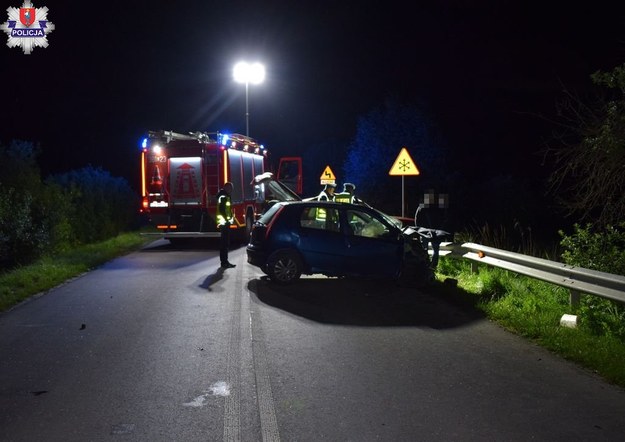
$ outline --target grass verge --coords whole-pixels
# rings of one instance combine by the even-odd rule
[[[489,318],[507,329],[532,341],[541,346],[598,374],[611,383],[625,387],[625,342],[617,337],[609,334],[598,334],[589,327],[584,316],[578,316],[578,327],[573,329],[560,326],[560,320],[563,314],[580,314],[580,310],[569,306],[569,292],[564,288],[497,268],[480,265],[477,272],[472,273],[470,263],[452,258],[444,258],[440,261],[437,278],[440,282],[450,278],[457,281],[457,285],[442,284],[436,289],[443,294],[469,304],[483,312]]]
[[[53,256],[43,258],[32,264],[20,267],[4,273],[0,274],[0,312],[5,311],[33,295],[50,289],[68,280],[100,265],[114,258],[128,253],[155,239],[142,236],[137,232],[130,232],[102,242],[81,246],[69,251]]]

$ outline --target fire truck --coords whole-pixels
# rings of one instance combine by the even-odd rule
[[[141,153],[142,211],[165,238],[173,241],[179,238],[220,237],[220,232],[216,224],[217,194],[226,182],[233,182],[231,198],[235,223],[229,227],[236,230],[234,237],[246,242],[254,222],[270,204],[276,201],[299,200],[302,189],[302,161],[300,157],[288,157],[280,159],[277,175],[274,179],[268,150],[252,138],[238,134],[194,132],[184,134],[162,130],[150,131],[147,138],[143,139]],[[280,176],[284,176],[290,186],[279,182]]]

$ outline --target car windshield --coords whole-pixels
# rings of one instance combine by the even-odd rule
[[[373,209],[391,225],[397,227],[398,229],[402,229],[402,222],[396,218],[386,214],[376,209]]]

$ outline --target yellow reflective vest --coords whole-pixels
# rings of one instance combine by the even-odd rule
[[[222,226],[228,224],[233,224],[233,216],[231,204],[231,199],[229,195],[224,192],[220,192],[218,195],[217,221],[217,226]]]

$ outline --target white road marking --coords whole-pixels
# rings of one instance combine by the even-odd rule
[[[280,438],[270,380],[264,340],[262,333],[262,326],[260,321],[260,317],[257,313],[255,318],[250,311],[250,323],[253,337],[252,341],[254,361],[261,427],[263,442],[279,442]]]
[[[233,301],[231,321],[230,335],[228,347],[227,368],[227,380],[231,388],[230,394],[225,397],[224,414],[224,427],[223,440],[227,442],[241,442],[240,396],[241,384],[240,364],[241,358],[241,318],[242,278],[242,270],[239,262],[239,266],[236,272],[233,296]]]
[[[279,442],[280,438],[270,380],[265,346],[259,314],[250,303],[251,293],[246,289],[250,279],[250,273],[248,265],[239,259],[233,293],[231,323],[227,362],[227,390],[229,394],[225,395],[224,420],[224,429],[223,438],[224,442],[241,442],[241,411],[240,398],[242,390],[241,373],[243,362],[247,363],[246,355],[252,358],[251,363],[253,367],[262,438],[263,442]],[[222,392],[226,391],[225,387],[211,390]]]
[[[181,404],[187,407],[194,407],[196,408],[205,406],[207,400],[208,394],[204,394],[197,397],[191,401],[186,403]]]
[[[227,382],[221,381],[215,383],[211,385],[210,390],[213,395],[218,396],[229,396],[231,392],[230,386]]]
[[[191,401],[181,405],[188,407],[202,407],[206,405],[209,396],[218,396],[222,397],[229,396],[231,392],[230,386],[227,382],[219,381],[214,383],[210,386],[209,391],[202,395],[198,396]]]
[[[279,442],[280,438],[269,373],[265,340],[262,329],[262,324],[258,310],[249,300],[252,295],[248,290],[245,295],[245,310],[249,315],[248,328],[249,335],[252,345],[252,353],[259,410],[262,438],[263,442]],[[250,277],[249,272],[249,266],[245,266],[243,270],[245,280],[249,281]]]

